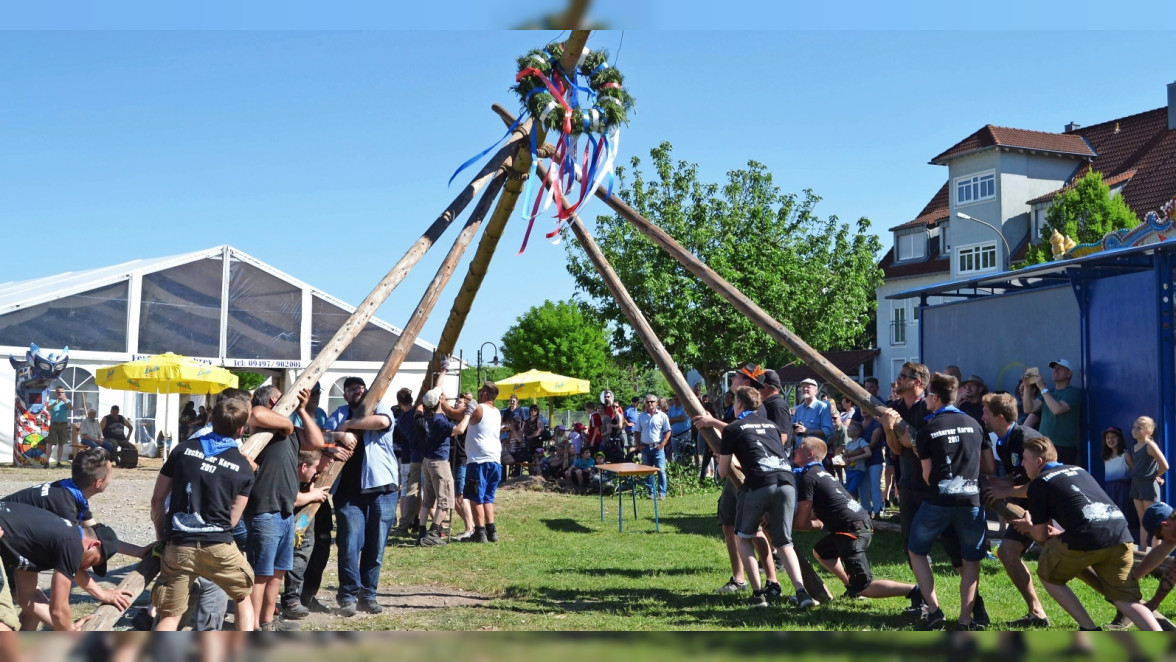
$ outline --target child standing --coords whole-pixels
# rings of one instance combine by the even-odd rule
[[[1163,482],[1162,475],[1168,470],[1169,466],[1162,451],[1154,439],[1155,423],[1149,416],[1139,416],[1132,427],[1132,435],[1136,442],[1136,446],[1127,457],[1127,463],[1132,469],[1132,497],[1138,517],[1142,523],[1144,513],[1151,504],[1160,500],[1160,486]],[[1146,552],[1150,546],[1150,537],[1141,525],[1139,544],[1140,550]]]
[[[861,422],[853,421],[848,424],[848,436],[849,440],[844,449],[842,455],[845,464],[846,476],[845,487],[849,494],[857,499],[859,503],[870,504],[869,486],[866,481],[868,474],[866,463],[871,454],[869,443],[862,435],[863,428]],[[864,487],[865,496],[861,495]]]

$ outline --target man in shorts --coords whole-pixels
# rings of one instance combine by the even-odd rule
[[[877,580],[873,577],[866,553],[872,539],[873,530],[870,515],[834,476],[826,472],[822,464],[827,452],[826,442],[814,437],[805,437],[794,450],[794,464],[798,469],[797,501],[794,525],[797,530],[824,530],[827,534],[813,546],[813,553],[817,560],[846,586],[846,595],[850,597],[876,598],[907,597],[914,604],[922,603],[918,586],[887,580]]]
[[[151,500],[151,514],[158,539],[166,542],[161,561],[161,570],[151,597],[158,614],[157,631],[175,631],[188,605],[190,587],[197,578],[210,579],[236,603],[236,624],[239,631],[253,631],[256,620],[251,596],[254,580],[252,569],[233,541],[232,531],[245,510],[254,481],[252,467],[239,449],[237,441],[249,418],[250,404],[232,398],[221,398],[212,411],[213,432],[182,443],[172,451],[159,474]]]
[[[1093,477],[1082,468],[1057,462],[1057,450],[1047,437],[1024,440],[1023,463],[1030,481],[1028,488],[1028,513],[1014,524],[1021,532],[1031,536],[1044,547],[1038,562],[1038,575],[1047,591],[1074,619],[1082,630],[1100,630],[1067,583],[1080,575],[1141,630],[1156,631],[1161,629],[1151,611],[1143,605],[1140,586],[1132,571],[1134,562],[1133,541],[1126,518]],[[1085,572],[1087,568],[1093,570],[1094,578]],[[1055,521],[1061,530],[1051,525]]]
[[[55,464],[61,465],[62,449],[70,444],[69,418],[73,408],[72,404],[66,396],[64,387],[58,386],[54,392],[54,397],[44,406],[50,415],[50,426],[48,434],[43,443],[46,470],[54,463],[51,456],[53,447],[57,445],[57,456]]]
[[[736,420],[723,429],[719,461],[719,475],[725,478],[731,473],[733,457],[744,473],[744,482],[738,496],[735,531],[740,559],[753,589],[749,604],[756,606],[767,606],[767,590],[762,587],[753,542],[757,536],[761,521],[767,513],[773,544],[779,552],[781,561],[796,590],[796,605],[802,609],[812,607],[815,603],[804,588],[800,567],[791,537],[796,498],[795,479],[781,439],[781,431],[770,421],[756,413],[761,404],[759,391],[749,385],[736,388],[735,412]]]
[[[439,405],[441,411],[459,421],[452,434],[466,436],[467,470],[462,496],[470,501],[475,528],[472,535],[463,541],[470,543],[497,542],[499,538],[495,518],[495,503],[496,489],[502,478],[502,467],[500,463],[502,445],[499,433],[501,426],[501,414],[493,404],[500,390],[493,382],[488,380],[477,391],[477,403],[470,403],[461,411],[454,409],[442,398]]]

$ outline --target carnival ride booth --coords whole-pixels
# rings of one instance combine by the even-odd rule
[[[891,295],[892,299],[918,298],[921,302],[920,347],[921,361],[934,371],[953,364],[984,378],[989,390],[1016,393],[1017,383],[1028,367],[1037,366],[1046,377],[1047,388],[1054,386],[1048,378],[1048,363],[1064,358],[1076,365],[1072,384],[1084,389],[1081,416],[1081,455],[1084,465],[1101,481],[1103,467],[1098,458],[1101,431],[1112,425],[1128,430],[1137,416],[1148,415],[1157,421],[1156,439],[1167,456],[1172,457],[1176,435],[1176,343],[1173,332],[1173,284],[1176,279],[1176,242],[1163,233],[1159,242],[1103,250],[1011,271],[938,284]],[[1170,481],[1162,487],[1162,498],[1169,502],[1173,495]],[[948,302],[931,306],[925,304],[931,296]]]
[[[281,387],[291,384],[351,315],[355,308],[228,245],[176,256],[137,260],[114,266],[0,285],[0,352],[24,361],[35,344],[46,357],[68,349],[68,364],[39,393],[63,385],[73,406],[70,421],[75,432],[88,409],[96,409],[100,420],[115,405],[134,425],[132,440],[141,446],[178,432],[179,413],[187,402],[210,405],[208,395],[161,394],[101,389],[94,383],[96,368],[170,352],[218,366],[263,374]],[[402,331],[388,323],[373,317],[320,381],[324,391],[319,406],[328,411],[343,403],[342,381],[353,374],[371,383]],[[0,364],[0,457],[15,457],[14,444],[18,424],[33,425],[31,420],[18,421],[17,413],[28,406],[19,398],[15,360]],[[388,392],[393,394],[401,387],[418,389],[436,347],[417,340]],[[448,376],[447,392],[457,392],[456,376]],[[26,456],[20,464],[41,463]]]

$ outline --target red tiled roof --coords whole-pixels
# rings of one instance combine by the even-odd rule
[[[929,253],[926,259],[917,261],[905,261],[898,265],[894,265],[894,251],[893,247],[886,253],[878,265],[883,271],[885,280],[903,277],[943,273],[950,272],[950,263],[948,258],[940,255],[938,239],[930,239],[928,243]]]
[[[931,221],[947,217],[949,204],[949,187],[947,181],[942,186],[914,220],[906,222],[900,225],[890,229],[890,231],[915,227],[926,224]],[[942,212],[942,216],[936,215]]]
[[[1073,133],[1063,134],[1034,131],[987,125],[931,160],[930,164],[945,165],[950,158],[994,147],[1003,147],[1029,149],[1094,158],[1097,153],[1082,135]]]
[[[834,365],[842,372],[848,374],[856,372],[858,367],[872,361],[881,351],[877,349],[869,349],[865,350],[855,350],[822,352],[821,356]],[[783,384],[798,383],[806,378],[821,379],[812,369],[802,364],[791,364],[775,369]]]
[[[1077,183],[1081,179],[1093,168],[1085,166],[1079,173],[1072,178],[1070,182],[1063,187],[1045,195],[1030,200],[1026,203],[1031,205],[1046,202],[1050,202],[1060,194],[1073,188]],[[1104,177],[1103,182],[1109,187],[1113,187],[1132,178],[1137,171],[1134,169],[1111,177]]]
[[[1176,193],[1176,130],[1168,130],[1168,107],[1161,108],[1078,129],[1073,132],[1082,136],[1097,150],[1098,156],[1089,166],[1110,178],[1135,170],[1135,174],[1122,189],[1121,194],[1128,205],[1141,218],[1150,211],[1155,211]]]

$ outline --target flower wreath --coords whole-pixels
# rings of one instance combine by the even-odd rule
[[[545,236],[557,244],[562,227],[608,178],[607,192],[611,195],[615,160],[618,150],[621,125],[626,124],[635,100],[623,87],[624,75],[608,63],[608,52],[584,50],[572,72],[564,72],[560,63],[564,53],[563,44],[550,44],[541,49],[534,49],[517,60],[518,69],[513,90],[520,98],[524,109],[499,143],[509,135],[529,116],[535,119],[531,131],[532,172],[539,163],[539,132],[546,130],[558,133],[545,178],[524,215],[529,221],[519,254],[525,250],[536,218],[556,203],[556,227]],[[524,201],[532,200],[531,189],[537,177],[528,177],[522,197]],[[450,179],[494,148],[497,143],[459,167]],[[581,148],[580,138],[585,138],[588,143]]]

